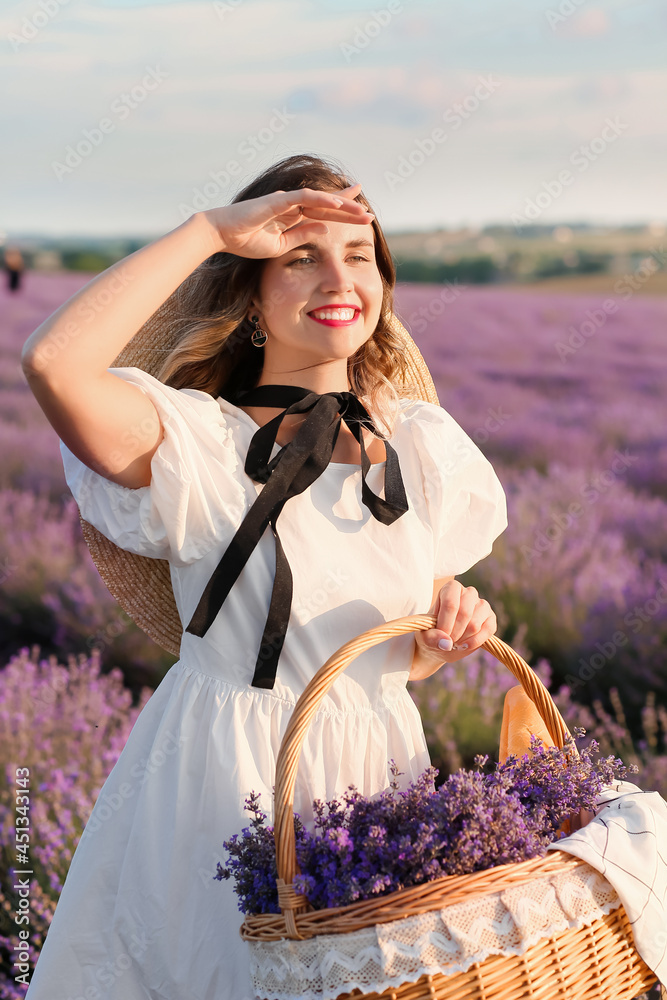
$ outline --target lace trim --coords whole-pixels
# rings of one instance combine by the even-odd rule
[[[378,992],[416,981],[425,974],[463,972],[494,954],[522,954],[536,942],[570,928],[586,926],[622,905],[613,887],[593,868],[583,865],[576,870],[536,879],[530,883],[417,916],[341,935],[323,935],[303,941],[249,942],[251,953],[250,969],[256,996],[276,1000],[302,1000],[305,992],[322,1000],[331,1000],[355,989],[365,992]]]

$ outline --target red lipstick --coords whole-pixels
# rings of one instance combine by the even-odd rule
[[[327,326],[338,327],[348,326],[355,323],[361,311],[359,306],[343,303],[333,303],[318,308],[309,312],[307,315],[316,322]],[[339,316],[332,316],[331,313],[339,313]],[[351,311],[352,315],[348,315]]]

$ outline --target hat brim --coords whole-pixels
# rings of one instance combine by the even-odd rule
[[[115,600],[143,631],[169,653],[179,656],[183,627],[174,599],[169,563],[165,560],[148,558],[122,550],[81,517],[82,532],[97,570]],[[167,322],[171,305],[168,299],[150,318],[114,361],[113,367],[137,367],[156,377],[166,357],[177,344],[172,325]],[[439,406],[437,394],[428,368],[415,342],[397,317],[393,313],[389,324],[405,345],[405,380],[395,388],[400,396],[423,400]]]

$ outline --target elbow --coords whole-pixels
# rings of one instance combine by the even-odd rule
[[[32,346],[29,341],[24,346],[20,359],[21,367],[26,378],[30,382],[45,378],[48,371],[50,358],[47,347]]]
[[[45,366],[41,360],[30,355],[23,355],[21,358],[21,368],[25,378],[29,386],[33,386],[41,381],[44,375]]]
[[[21,356],[21,367],[29,385],[46,385],[53,387],[64,378],[72,380],[72,366],[63,365],[64,358],[61,346],[55,341],[47,339],[32,345],[29,339],[24,346]]]

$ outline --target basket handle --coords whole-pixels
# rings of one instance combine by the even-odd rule
[[[308,905],[305,897],[296,895],[291,883],[297,871],[293,806],[297,768],[303,743],[311,721],[325,695],[335,680],[359,654],[391,637],[433,628],[438,621],[434,615],[427,614],[400,618],[365,632],[340,647],[314,675],[297,701],[279,750],[276,767],[274,835],[275,833],[279,902],[287,922],[288,936],[300,937],[295,926],[294,913],[306,909]],[[536,706],[556,746],[562,748],[569,732],[549,692],[531,668],[511,647],[494,635],[481,646],[507,667]]]

